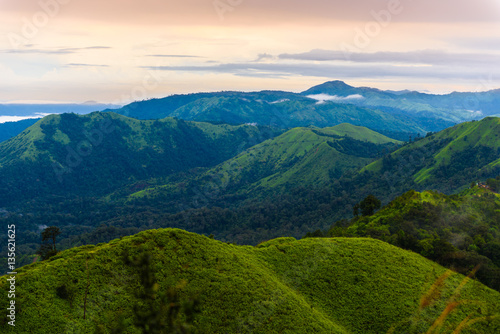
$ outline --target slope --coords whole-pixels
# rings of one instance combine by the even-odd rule
[[[16,136],[26,129],[36,123],[39,119],[39,118],[35,119],[30,119],[22,120],[14,122],[10,122],[0,123],[0,142],[2,142]]]
[[[156,186],[131,195],[131,199],[148,198],[159,196],[178,201],[186,201],[186,196],[192,195],[192,189],[201,188],[208,192],[216,191],[220,197],[237,193],[247,196],[256,197],[268,191],[276,192],[288,188],[303,186],[311,187],[324,185],[332,179],[337,179],[346,171],[362,167],[384,152],[392,150],[401,143],[366,128],[347,124],[342,124],[329,128],[295,128],[275,138],[263,142],[244,151],[238,155],[208,170],[200,176],[188,179],[176,180],[174,184],[168,184],[160,187]]]
[[[118,187],[142,179],[165,176],[180,171],[196,167],[210,167],[230,158],[244,149],[272,137],[279,132],[266,127],[246,126],[214,125],[206,123],[187,122],[170,118],[153,121],[141,121],[111,113],[97,113],[81,116],[73,114],[53,115],[46,117],[16,137],[0,144],[0,185],[2,189],[9,189],[9,193],[3,192],[0,196],[0,202],[6,206],[20,200],[53,195],[63,196],[80,195],[90,196],[113,191]]]
[[[62,333],[67,332],[109,332],[121,326],[127,334],[141,332],[132,324],[140,313],[142,322],[154,316],[158,323],[167,323],[173,307],[183,312],[195,299],[199,304],[192,320],[194,333],[227,333],[248,332],[271,333],[384,333],[421,332],[432,328],[435,333],[449,333],[460,326],[463,333],[497,333],[500,329],[500,294],[460,275],[452,273],[416,254],[402,250],[379,241],[367,239],[309,239],[297,241],[292,238],[275,239],[255,247],[229,245],[180,230],[152,230],[97,246],[86,246],[65,251],[47,261],[19,268],[16,280],[16,328],[28,332]],[[2,276],[0,280],[2,306],[7,304],[8,277]],[[173,320],[188,322],[192,318],[181,315]],[[3,332],[14,330],[4,322]],[[126,261],[124,256],[142,261]],[[161,315],[155,312],[164,309]],[[156,301],[148,296],[156,296]]]
[[[430,191],[425,191],[421,193],[410,191],[392,201],[378,212],[371,216],[354,217],[349,223],[342,223],[334,224],[329,232],[329,236],[340,236],[371,237],[383,240],[400,247],[411,250],[465,274],[478,265],[476,277],[485,284],[500,291],[500,195],[476,186],[457,195],[450,196]]]
[[[496,177],[500,172],[500,118],[488,117],[480,121],[463,123],[430,136],[403,147],[387,156],[365,167],[363,171],[373,173],[390,185],[391,188],[422,189],[429,188],[447,192],[455,191],[468,185],[473,181],[490,177]]]

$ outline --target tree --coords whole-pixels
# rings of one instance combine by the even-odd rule
[[[187,334],[192,333],[193,329],[194,317],[199,311],[198,306],[199,298],[181,299],[181,291],[187,283],[183,280],[176,286],[171,287],[164,291],[160,291],[153,268],[152,257],[146,250],[142,249],[140,255],[134,258],[130,257],[126,249],[122,255],[125,264],[129,265],[138,272],[142,288],[136,291],[136,297],[142,301],[143,305],[134,305],[134,311],[135,319],[134,324],[136,328],[140,329],[142,333],[152,334],[156,333]],[[121,332],[124,329],[119,327],[117,332]]]
[[[37,253],[41,256],[42,260],[45,260],[57,254],[56,243],[56,238],[61,232],[59,228],[55,226],[51,226],[44,229],[41,234],[42,238],[42,243]]]
[[[359,214],[360,204],[358,203],[354,205],[353,210],[353,214],[356,218]]]
[[[359,209],[361,210],[361,214],[364,216],[370,216],[374,214],[376,210],[380,209],[381,205],[381,201],[373,195],[368,195],[364,200],[359,203]]]

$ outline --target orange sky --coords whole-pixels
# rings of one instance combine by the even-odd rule
[[[0,0],[0,102],[44,100],[62,102],[81,102],[89,100],[122,104],[135,100],[198,91],[274,89],[300,91],[328,80],[343,80],[350,84],[371,86],[383,89],[415,89],[436,92],[489,90],[500,86],[500,0],[391,0],[387,1],[373,0],[344,1],[336,0],[267,0],[141,0],[80,1],[76,0]]]

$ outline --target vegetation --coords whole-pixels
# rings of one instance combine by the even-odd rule
[[[370,237],[382,240],[402,248],[411,250],[454,270],[466,274],[477,266],[476,276],[481,282],[500,292],[500,196],[482,188],[475,187],[457,195],[449,196],[435,192],[427,191],[421,193],[410,191],[392,201],[378,212],[374,214],[365,214],[355,217],[349,221],[338,221],[325,233],[311,233],[307,236],[335,236]]]
[[[64,333],[69,332],[94,333],[98,327],[101,332],[110,333],[122,328],[124,333],[144,333],[144,323],[169,323],[170,312],[162,312],[157,321],[153,321],[159,310],[177,305],[193,305],[192,301],[199,300],[199,313],[177,313],[178,324],[192,324],[192,333],[251,332],[276,333],[288,332],[303,333],[399,333],[403,330],[418,333],[432,329],[437,333],[448,333],[460,329],[460,333],[494,333],[500,330],[500,294],[471,279],[452,273],[414,253],[402,250],[377,240],[349,238],[295,240],[291,238],[281,238],[263,243],[256,247],[231,245],[175,229],[149,231],[96,246],[85,246],[64,251],[48,260],[26,266],[18,270],[16,293],[17,316],[16,327],[28,332]],[[176,289],[177,302],[167,304],[161,296],[171,289]],[[8,290],[6,276],[0,278],[0,289]],[[0,293],[0,302],[5,305],[7,293]],[[138,322],[135,314],[141,311],[143,322]],[[9,326],[3,323],[3,332],[9,332]],[[128,252],[129,261],[122,256]]]
[[[151,228],[175,227],[206,235],[214,235],[218,240],[254,245],[266,239],[283,236],[301,237],[311,231],[326,229],[338,220],[350,218],[355,205],[372,193],[384,204],[410,189],[423,190],[427,188],[450,192],[462,189],[471,183],[498,175],[493,173],[499,168],[488,162],[495,158],[496,152],[484,159],[480,150],[465,160],[459,160],[453,155],[439,163],[442,170],[446,164],[449,169],[461,162],[475,167],[464,168],[449,175],[430,172],[428,180],[416,184],[415,177],[423,168],[435,166],[437,157],[449,143],[462,144],[464,149],[472,150],[477,143],[496,149],[495,138],[497,119],[488,118],[480,122],[467,123],[410,143],[359,171],[351,168],[371,162],[377,154],[382,155],[399,143],[367,129],[345,124],[330,128],[298,128],[244,150],[238,155],[212,168],[185,169],[186,165],[181,166],[182,171],[163,177],[140,179],[127,173],[126,163],[117,166],[111,159],[99,174],[78,174],[71,177],[88,180],[90,176],[107,175],[113,171],[121,170],[123,185],[110,184],[111,180],[99,179],[113,192],[103,197],[92,195],[99,186],[92,181],[68,189],[59,184],[51,192],[62,188],[73,193],[69,198],[45,195],[29,202],[20,202],[23,206],[3,214],[2,223],[19,225],[19,263],[24,264],[30,263],[39,246],[38,234],[41,225],[56,225],[63,229],[60,239],[60,248],[64,249],[84,244],[104,242]],[[194,123],[205,131],[217,129],[223,137],[227,125],[216,126],[206,123]],[[118,153],[108,148],[99,156],[105,159],[94,164],[104,164],[106,155],[114,156]],[[94,189],[79,196],[78,188],[85,187]],[[31,183],[22,186],[42,186],[35,179]],[[32,166],[29,173],[45,172]],[[256,127],[248,126],[244,129],[258,131]],[[7,178],[0,181],[8,184],[13,182]],[[468,135],[468,142],[459,137]],[[204,157],[192,157],[197,162]],[[159,173],[167,172],[158,168]]]
[[[42,238],[42,243],[39,250],[37,254],[41,256],[42,260],[45,260],[57,254],[56,241],[57,236],[61,234],[60,229],[54,225],[43,230],[41,234]]]
[[[409,134],[415,135],[419,133],[424,134],[426,130],[412,121],[408,121],[406,116],[395,116],[379,110],[328,101],[324,103],[317,103],[318,101],[298,94],[276,91],[250,92],[249,93],[235,92],[203,93],[184,95],[174,95],[165,98],[133,103],[113,111],[120,114],[140,119],[161,119],[167,117],[174,117],[185,120],[220,123],[235,124],[255,123],[257,124],[288,129],[295,127],[305,127],[309,126],[328,127],[348,122],[354,125],[367,127],[376,131],[381,131],[393,135],[399,139],[407,139]]]
[[[174,173],[197,167],[210,167],[230,158],[243,150],[280,133],[279,131],[264,127],[217,125],[181,121],[170,118],[152,121],[140,121],[111,113],[97,113],[81,116],[73,114],[51,115],[38,122],[18,136],[0,144],[0,185],[2,189],[11,189],[8,193],[0,193],[0,201],[3,206],[12,206],[21,201],[54,195],[59,197],[88,196],[103,195],[134,181],[167,176]]]

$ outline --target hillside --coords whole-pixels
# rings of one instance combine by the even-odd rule
[[[497,176],[500,172],[500,118],[488,117],[480,121],[463,123],[434,134],[408,145],[365,167],[363,171],[373,175],[378,175],[380,182],[375,188],[388,186],[392,189],[434,189],[450,193],[462,189],[473,181]]]
[[[208,170],[199,176],[178,180],[173,184],[152,187],[131,195],[131,200],[145,197],[149,198],[159,196],[181,202],[187,201],[192,189],[200,188],[206,191],[210,188],[221,196],[238,193],[253,197],[258,197],[263,193],[271,191],[275,193],[286,189],[309,186],[310,187],[327,185],[331,180],[340,178],[344,172],[361,168],[385,152],[393,150],[402,143],[365,128],[348,124],[341,124],[334,127],[321,129],[315,128],[295,128],[277,137],[266,141],[247,149],[236,156]]]
[[[28,119],[15,122],[10,122],[0,123],[0,142],[2,142],[16,136],[29,127],[36,123],[40,118],[35,118],[33,119]]]
[[[403,248],[411,250],[460,272],[467,273],[474,267],[479,266],[476,277],[488,286],[500,291],[500,195],[476,186],[456,195],[445,195],[437,192],[427,191],[419,193],[412,190],[395,199],[373,215],[355,217],[348,222],[342,221],[332,225],[327,235],[334,236],[373,237]]]
[[[206,123],[187,122],[170,118],[152,121],[141,121],[111,113],[95,113],[81,116],[73,114],[53,115],[44,118],[14,138],[0,144],[0,188],[10,189],[9,193],[0,193],[0,203],[6,207],[16,201],[54,195],[61,196],[89,196],[111,192],[122,185],[149,178],[166,176],[173,173],[197,167],[210,167],[230,158],[245,149],[274,136],[280,132],[266,127],[248,126],[213,125]]]
[[[16,328],[28,332],[63,333],[69,332],[92,333],[97,332],[108,333],[120,327],[126,333],[141,333],[134,324],[154,323],[175,328],[192,324],[193,333],[233,333],[244,332],[277,333],[289,332],[300,333],[417,333],[430,330],[434,333],[450,333],[455,330],[465,333],[497,333],[500,329],[500,294],[474,281],[453,273],[418,255],[372,239],[308,239],[297,241],[289,237],[272,240],[255,247],[229,245],[201,236],[174,229],[148,231],[96,246],[85,246],[65,251],[50,259],[18,269],[16,281]],[[0,300],[5,306],[9,285],[4,275],[0,280]],[[13,330],[4,322],[2,332]]]

